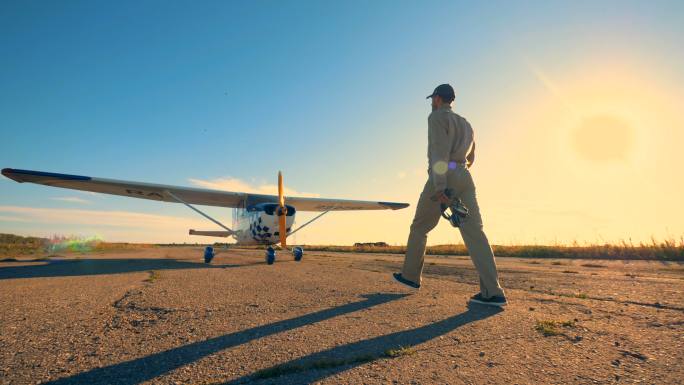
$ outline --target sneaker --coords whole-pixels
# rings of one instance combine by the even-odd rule
[[[507,305],[507,301],[505,296],[493,296],[489,298],[485,298],[479,293],[470,298],[470,302],[476,303],[484,305],[503,307],[503,306]]]
[[[401,273],[393,273],[393,277],[395,281],[414,289],[418,289],[420,288],[420,284],[418,284],[412,281],[406,279],[402,277]]]

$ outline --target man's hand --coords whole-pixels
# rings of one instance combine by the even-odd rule
[[[439,191],[433,196],[433,200],[437,200],[438,202],[442,204],[449,205],[450,203],[450,198],[446,195],[444,191]]]

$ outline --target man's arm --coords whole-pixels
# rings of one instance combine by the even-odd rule
[[[448,120],[441,114],[432,113],[428,119],[430,164],[431,174],[436,192],[443,192],[447,187],[447,175],[449,159],[454,134],[453,130],[449,130]]]
[[[466,165],[469,169],[471,167],[474,162],[475,158],[475,144],[474,140],[470,150],[470,151],[466,157]]]

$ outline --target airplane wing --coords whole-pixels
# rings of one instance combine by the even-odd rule
[[[265,202],[277,202],[279,198],[275,195],[265,195],[166,185],[64,174],[36,171],[5,168],[1,173],[7,177],[21,183],[25,182],[70,189],[160,201],[178,203],[174,196],[188,203],[193,204],[223,207],[247,207],[253,204]],[[323,211],[400,209],[407,207],[408,203],[381,202],[314,198],[286,197],[287,203],[293,206],[299,211]]]
[[[410,205],[407,203],[398,203],[392,202],[370,201],[350,200],[338,199],[315,198],[295,197],[286,197],[285,198],[287,204],[294,206],[299,211],[342,211],[365,210],[383,210],[388,209],[395,210],[404,208]]]
[[[168,191],[189,203],[212,206],[227,207],[240,207],[248,194],[205,189],[126,181],[75,175],[62,174],[46,172],[14,169],[4,168],[1,173],[7,177],[21,183],[27,182],[62,188],[124,196],[159,201],[178,203],[175,199],[168,194]]]

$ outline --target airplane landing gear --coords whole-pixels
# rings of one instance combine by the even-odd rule
[[[205,263],[209,264],[211,262],[215,255],[212,247],[211,246],[207,246],[205,249],[204,254],[204,259]]]
[[[302,247],[297,246],[292,249],[294,260],[298,262],[301,261],[301,260],[303,256],[303,252],[304,252]]]
[[[272,265],[275,261],[276,255],[275,249],[274,248],[269,246],[266,251],[266,262],[268,265]]]

